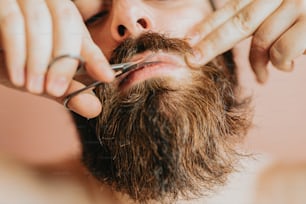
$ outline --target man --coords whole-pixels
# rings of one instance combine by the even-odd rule
[[[98,88],[97,93],[102,103],[102,111],[98,118],[90,122],[77,120],[81,126],[81,133],[83,148],[83,161],[93,175],[104,183],[108,184],[118,191],[126,193],[139,202],[147,202],[151,200],[164,201],[164,199],[176,199],[180,196],[187,196],[206,194],[217,185],[223,185],[228,174],[234,171],[238,154],[235,150],[235,145],[242,140],[249,126],[247,103],[240,101],[236,94],[236,80],[232,68],[227,66],[221,57],[209,66],[204,66],[200,68],[193,68],[186,65],[183,56],[190,51],[190,47],[183,41],[175,39],[169,39],[154,33],[145,33],[138,38],[127,40],[116,49],[111,61],[120,62],[124,59],[137,58],[142,55],[155,54],[152,58],[158,62],[127,73],[110,84]]]
[[[242,104],[237,99],[235,93],[236,80],[232,68],[227,66],[227,60],[219,56],[210,66],[196,67],[190,66],[183,60],[185,54],[192,53],[190,47],[176,38],[184,39],[186,32],[190,29],[208,14],[203,12],[210,10],[206,1],[185,1],[167,2],[160,1],[129,3],[122,1],[111,2],[103,1],[101,6],[102,10],[92,18],[88,18],[86,24],[97,45],[101,48],[107,59],[118,62],[128,59],[132,60],[147,52],[155,52],[156,65],[134,71],[120,80],[120,85],[116,84],[118,80],[97,90],[98,95],[102,101],[102,111],[97,120],[97,134],[90,132],[88,136],[83,138],[84,150],[84,160],[95,176],[106,184],[140,202],[146,202],[152,199],[160,201],[175,199],[179,196],[188,196],[199,193],[198,187],[211,190],[213,184],[223,184],[227,174],[233,170],[236,153],[234,147],[244,134],[249,124],[245,116],[245,109],[240,109]],[[51,67],[48,77],[51,85],[46,87],[50,95],[62,95],[57,89],[57,85],[67,86],[66,79],[56,79],[55,87],[52,78],[52,72],[57,68]],[[41,75],[27,81],[29,91],[41,92],[42,80]],[[160,30],[170,39],[153,33]],[[127,54],[121,52],[127,48],[132,48]],[[93,64],[89,64],[88,72],[92,71]],[[164,23],[165,19],[169,20],[169,24]],[[112,51],[117,48],[113,55],[111,59]],[[85,131],[92,131],[87,126]],[[15,79],[22,84],[22,80]],[[74,108],[72,103],[69,107]],[[54,5],[48,1],[49,5]]]
[[[136,1],[132,3],[125,1],[104,1],[100,3],[101,11],[85,21],[87,27],[96,43],[110,62],[117,63],[138,59],[153,54],[152,59],[155,63],[127,73],[118,78],[108,85],[99,87],[96,91],[101,101],[102,109],[100,116],[87,124],[81,135],[83,147],[83,161],[91,173],[100,181],[114,191],[125,194],[135,201],[145,203],[152,201],[164,202],[176,200],[180,197],[185,198],[207,194],[218,185],[223,185],[227,177],[235,168],[238,154],[235,149],[235,145],[242,140],[249,125],[245,104],[236,97],[236,90],[237,80],[231,55],[226,59],[220,56],[208,66],[198,67],[191,67],[184,60],[186,54],[192,54],[192,49],[184,40],[185,33],[212,11],[207,1],[194,0],[192,1]],[[56,64],[50,67],[51,83],[49,93],[53,93],[52,70],[58,69]],[[27,88],[31,91],[37,79],[29,77]],[[90,128],[93,122],[96,127]]]
[[[217,185],[223,185],[228,174],[234,170],[238,154],[235,150],[235,144],[242,139],[249,125],[244,104],[237,99],[235,93],[236,79],[234,67],[228,67],[224,58],[218,57],[210,66],[198,68],[188,66],[184,60],[184,56],[193,51],[186,42],[177,38],[182,37],[186,34],[178,29],[174,31],[170,26],[164,28],[164,22],[152,18],[149,14],[161,16],[165,19],[173,18],[170,11],[174,10],[178,16],[182,10],[181,16],[188,22],[180,21],[182,27],[190,27],[193,20],[200,16],[207,5],[204,1],[153,2],[134,5],[124,1],[117,1],[102,11],[103,15],[93,20],[89,19],[86,23],[92,33],[100,33],[102,51],[112,63],[118,63],[136,60],[153,55],[149,60],[155,63],[127,73],[118,78],[112,83],[98,88],[97,92],[102,104],[102,110],[98,118],[82,126],[83,161],[90,171],[96,178],[116,191],[127,194],[136,201],[143,203],[153,200],[161,202],[177,200],[179,196],[188,198],[194,196],[208,193]],[[162,27],[167,37],[153,32],[160,29]],[[111,48],[116,48],[113,53],[108,52]],[[101,41],[106,38],[112,40],[105,42]],[[130,13],[134,8],[136,13]],[[229,56],[229,63],[233,63]],[[124,11],[128,12],[125,17]],[[108,30],[112,31],[109,35]]]

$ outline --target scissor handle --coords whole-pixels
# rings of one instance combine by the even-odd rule
[[[116,64],[112,64],[111,67],[116,73],[115,76],[116,78],[132,69],[136,68],[140,66],[152,64],[159,62],[157,61],[145,62],[155,54],[152,54],[138,61],[134,62],[129,62]],[[105,82],[97,81],[83,88],[73,92],[65,97],[63,104],[66,109],[69,110],[68,105],[69,101],[75,96],[82,92],[102,84]],[[78,56],[68,55],[70,56],[63,56],[57,57],[60,59],[65,57],[69,57],[74,58],[80,60],[80,65],[82,65],[81,69],[82,68],[84,68],[85,64],[84,59]]]
[[[66,96],[63,103],[64,107],[68,110],[70,110],[68,106],[69,101],[75,96],[82,92],[97,86],[102,84],[105,82],[98,81],[96,82],[95,82],[87,86],[72,93]]]
[[[78,70],[85,67],[85,61],[83,57],[79,55],[67,54],[63,54],[65,55],[61,55],[52,59],[49,64],[47,68],[49,69],[58,61],[65,58],[75,59],[75,60],[79,61]]]

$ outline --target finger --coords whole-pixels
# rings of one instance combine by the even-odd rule
[[[14,85],[19,86],[23,86],[25,82],[25,71],[24,71],[26,60],[25,29],[23,17],[19,7],[16,0],[0,0],[0,28],[2,39],[2,47],[5,52],[5,59],[8,72],[10,79]]]
[[[103,5],[103,1],[99,0],[87,0],[83,1],[77,0],[73,0],[74,5],[75,4],[84,20],[88,19],[89,17],[94,15],[98,13]]]
[[[282,4],[280,8],[265,21],[259,28],[254,35],[252,41],[250,52],[250,62],[253,70],[257,78],[258,82],[263,83],[267,80],[268,76],[267,65],[270,60],[269,50],[272,45],[284,32],[294,24],[299,14],[296,10],[296,6],[287,1]],[[280,24],[280,18],[282,21]]]
[[[84,28],[86,34],[85,35],[83,39],[82,44],[81,54],[84,58],[86,62],[86,70],[89,75],[93,78],[97,80],[107,82],[111,82],[115,77],[114,73],[111,68],[108,61],[103,54],[101,50],[94,42],[91,38],[86,28]]]
[[[197,27],[196,25],[196,29],[191,31],[187,36],[188,41],[191,46],[195,45],[197,43],[207,35],[225,22],[236,14],[243,8],[249,4],[252,0],[237,0],[233,1],[230,1],[227,3],[220,9],[216,11],[210,16],[202,21]]]
[[[99,47],[95,43],[92,39],[87,27],[83,24],[84,35],[83,37],[81,51],[81,55],[86,62],[86,68],[87,72],[92,78],[100,81],[109,82],[114,79],[114,73],[110,67],[108,60],[107,60]],[[84,20],[98,12],[103,3],[99,0],[90,0],[90,3],[83,1],[74,1],[75,5],[79,10]]]
[[[72,98],[71,99],[67,105],[69,109],[70,110],[77,113],[82,116],[86,118],[92,118],[97,116],[101,111],[102,107],[100,101],[92,91],[88,90],[81,93],[77,95]],[[77,81],[73,80],[70,85],[65,95],[67,95],[84,87],[86,87],[84,85]],[[63,105],[64,98],[60,98],[56,100]]]
[[[80,55],[81,45],[83,32],[82,27],[82,19],[77,10],[75,6],[71,1],[63,0],[46,0],[52,16],[54,32],[53,58],[68,54],[77,56]],[[57,63],[48,70],[47,79],[46,90],[48,94],[58,97],[63,95],[66,91],[73,76],[77,68],[78,64],[76,60],[65,58]]]
[[[292,27],[278,40],[274,43],[270,50],[270,58],[273,65],[279,69],[285,71],[290,71],[294,68],[294,64],[293,60],[300,56],[304,54],[306,46],[306,37],[305,39],[306,31],[306,18],[299,20],[293,27]]]
[[[189,56],[188,60],[190,64],[197,65],[201,65],[205,64],[211,60],[216,56],[232,48],[234,45],[250,36],[270,14],[277,9],[280,5],[282,0],[276,0],[270,1],[262,0],[254,1],[243,9],[241,11],[208,35],[194,47],[194,56]]]
[[[27,62],[26,69],[27,75],[27,84],[26,86],[29,91],[33,93],[42,93],[44,89],[44,84],[45,74],[47,69],[48,63],[50,59],[52,47],[52,22],[47,5],[46,5],[44,0],[18,0],[25,19],[27,47]]]

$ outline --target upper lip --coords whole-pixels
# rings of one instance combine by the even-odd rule
[[[152,66],[161,63],[165,63],[181,65],[185,62],[180,57],[178,60],[178,55],[176,55],[166,52],[158,51],[160,52],[154,52],[149,51],[139,54],[137,54],[131,58],[130,62],[134,62],[147,57],[150,55],[153,55],[147,60],[143,63],[149,62],[153,63],[149,65],[143,64],[146,66]],[[138,70],[144,67],[145,66],[141,66],[134,70],[134,69],[123,74],[117,78],[119,82],[120,85],[121,81],[133,72]]]
[[[152,62],[152,64],[147,65],[138,67],[137,69],[133,69],[117,77],[116,84],[119,86],[123,83],[124,79],[125,79],[131,74],[136,71],[141,69],[145,67],[149,67],[158,65],[159,64],[169,64],[176,65],[179,67],[186,65],[185,62],[182,57],[178,54],[168,52],[158,51],[159,52],[146,51],[146,52],[134,55],[131,59],[130,62],[133,62],[138,61],[147,57],[150,55],[152,55],[152,57],[149,57],[148,60],[144,61],[145,62]]]
[[[163,63],[160,61],[155,61],[151,62],[143,63],[143,65],[136,68],[137,69],[133,69],[129,71],[128,71],[125,73],[121,75],[117,78],[119,86],[121,85],[125,78],[126,78],[131,74],[136,71],[145,67],[147,67],[155,65],[159,63]]]
[[[135,62],[139,60],[147,57],[148,56],[154,54],[151,52],[144,52],[146,53],[137,54],[132,57],[130,61],[131,62]],[[125,78],[130,74],[136,70],[133,69],[121,75],[117,78],[118,82],[118,84],[122,84],[121,83],[124,79]],[[140,69],[144,67],[139,67],[136,69]]]

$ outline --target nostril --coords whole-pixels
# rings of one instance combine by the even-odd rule
[[[124,36],[125,34],[125,30],[126,30],[125,26],[121,25],[119,25],[118,28],[118,32],[120,36]]]
[[[137,21],[138,25],[139,23],[145,30],[148,26],[148,25],[145,19],[142,18]]]

